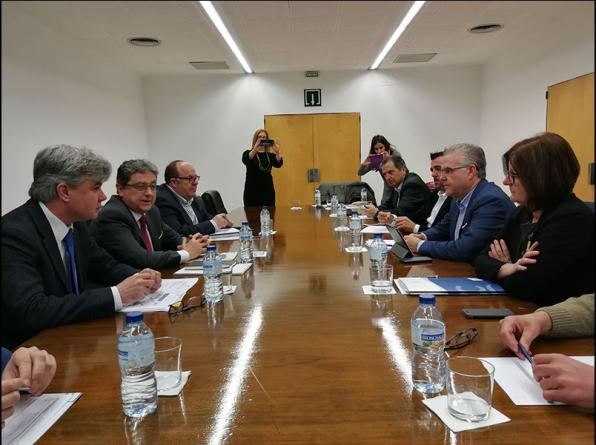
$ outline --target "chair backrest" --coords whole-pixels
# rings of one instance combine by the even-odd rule
[[[376,206],[376,201],[374,191],[366,182],[357,181],[353,182],[322,183],[318,186],[321,193],[321,202],[325,203],[325,202],[330,201],[332,195],[336,194],[340,203],[341,202],[347,204],[362,200],[360,193],[363,186],[367,191],[367,200],[372,202]]]
[[[205,206],[209,213],[213,214],[213,215],[221,213],[228,213],[223,203],[221,196],[217,190],[206,190],[201,196],[204,202]]]

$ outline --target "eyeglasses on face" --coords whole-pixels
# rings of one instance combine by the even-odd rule
[[[133,189],[139,192],[143,192],[148,189],[152,191],[155,191],[157,186],[156,183],[149,183],[151,184],[143,183],[136,183],[134,184],[128,184],[124,185]]]
[[[446,341],[444,350],[448,350],[459,349],[464,347],[471,343],[474,339],[477,336],[478,332],[476,328],[470,328],[462,331],[452,337]]]
[[[448,167],[442,167],[441,170],[440,170],[443,175],[450,175],[454,173],[454,171],[461,169],[467,168],[470,166],[468,165],[462,165],[464,166]]]
[[[169,306],[168,313],[170,316],[174,315],[174,316],[187,311],[195,308],[204,306],[206,301],[204,297],[194,296],[196,297],[191,297],[185,302],[181,301],[174,303]]]
[[[176,177],[177,179],[182,180],[186,180],[190,183],[194,183],[199,181],[200,180],[200,176],[198,175],[193,175],[195,176],[177,177]]]
[[[504,172],[505,174],[506,179],[513,184],[518,176],[517,174],[509,170],[508,170]]]

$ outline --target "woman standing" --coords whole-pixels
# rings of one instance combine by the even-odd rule
[[[565,139],[555,133],[544,133],[518,142],[503,155],[503,165],[505,176],[503,184],[509,187],[512,200],[520,205],[510,216],[500,234],[475,260],[475,267],[478,277],[499,282],[509,294],[520,299],[529,300],[541,305],[553,304],[582,294],[594,292],[594,214],[572,191],[580,171],[579,163],[571,147]]]
[[[283,165],[283,161],[278,142],[270,140],[267,131],[263,129],[257,129],[254,134],[252,140],[252,148],[243,152],[242,157],[242,161],[246,166],[246,175],[244,191],[244,206],[275,206],[275,191],[271,171],[272,167],[279,168]]]
[[[384,179],[382,174],[378,167],[374,168],[371,166],[370,155],[376,155],[383,154],[383,159],[394,154],[401,155],[396,149],[392,147],[388,140],[383,135],[375,135],[372,139],[369,153],[360,166],[357,172],[358,175],[361,176],[373,170],[379,171],[384,184],[382,199],[378,202],[382,203],[389,199],[390,201],[393,190]]]

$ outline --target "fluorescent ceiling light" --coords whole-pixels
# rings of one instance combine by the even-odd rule
[[[253,71],[239,49],[219,15],[210,1],[199,1],[199,3],[205,11],[224,39],[227,44],[234,54],[242,66],[245,72],[249,74],[253,73]]]
[[[369,69],[373,70],[377,69],[389,51],[394,45],[398,39],[423,6],[426,1],[415,1],[414,3],[401,22],[373,63]]]

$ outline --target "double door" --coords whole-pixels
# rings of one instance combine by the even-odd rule
[[[276,206],[287,206],[299,202],[303,206],[312,204],[315,189],[319,183],[359,181],[357,173],[360,162],[360,113],[331,113],[327,114],[276,115],[265,115],[265,128],[271,138],[279,141],[284,163],[282,168],[272,170],[276,194]],[[318,171],[319,180],[312,180]]]

